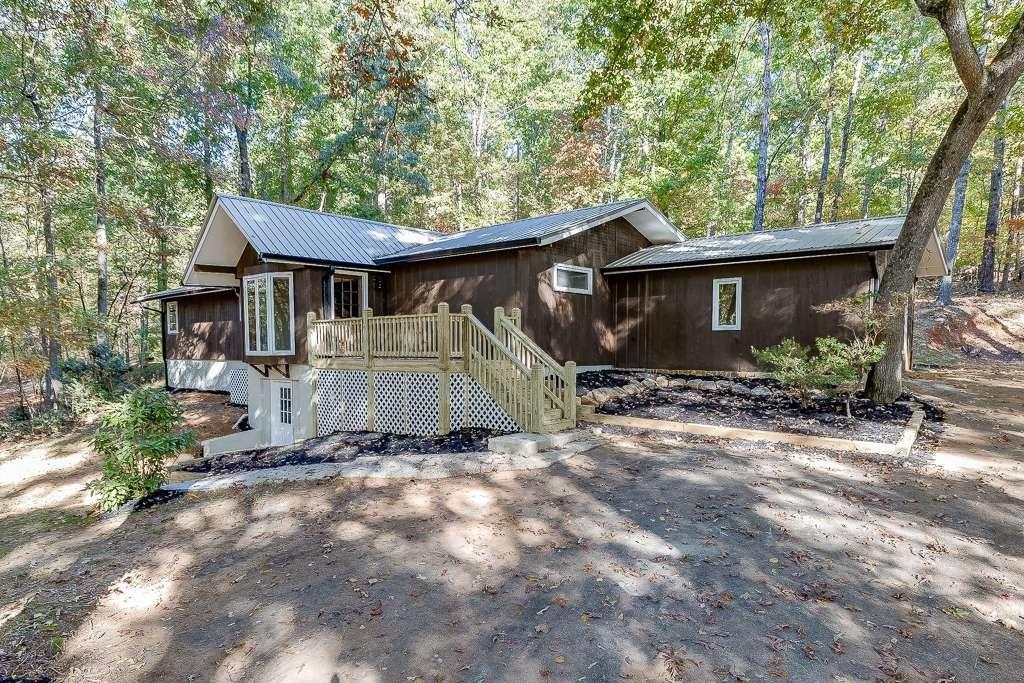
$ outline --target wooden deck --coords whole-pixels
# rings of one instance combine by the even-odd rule
[[[438,414],[441,434],[451,430],[449,388],[451,373],[464,373],[477,382],[483,390],[525,430],[538,433],[550,433],[573,428],[576,424],[575,363],[558,364],[520,329],[521,312],[514,309],[507,316],[502,308],[495,308],[493,333],[476,317],[468,304],[453,314],[443,302],[435,313],[375,317],[369,308],[358,318],[317,320],[312,312],[307,319],[309,362],[314,368],[364,371],[368,373],[371,407],[375,372],[437,373],[440,377]]]

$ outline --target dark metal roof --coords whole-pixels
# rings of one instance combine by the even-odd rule
[[[184,297],[222,291],[233,291],[234,288],[224,287],[184,286],[174,288],[151,293],[137,299],[134,303],[141,303],[149,301],[161,300]]]
[[[218,203],[237,225],[253,248],[263,257],[274,257],[320,263],[333,263],[374,266],[377,258],[439,238],[443,233],[394,225],[363,219],[331,214],[273,202],[229,195],[218,195]]]
[[[906,216],[900,215],[823,224],[812,226],[694,239],[678,243],[645,248],[614,261],[603,268],[604,272],[669,268],[806,255],[865,250],[892,246],[898,238]]]
[[[399,252],[379,258],[378,262],[383,264],[440,257],[464,253],[529,246],[540,244],[547,239],[585,227],[622,212],[633,206],[640,207],[648,204],[643,200],[633,199],[498,224],[469,230],[445,236],[427,243],[408,247]]]

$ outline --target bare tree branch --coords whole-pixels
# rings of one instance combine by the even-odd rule
[[[969,94],[975,94],[983,87],[986,77],[986,72],[970,34],[967,18],[962,0],[915,0],[922,15],[936,19],[940,25],[947,38],[954,64],[958,74]]]

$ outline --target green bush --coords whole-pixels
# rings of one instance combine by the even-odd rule
[[[71,415],[77,417],[97,410],[107,403],[117,399],[134,387],[128,379],[129,367],[123,356],[112,351],[103,345],[90,348],[88,360],[71,358],[63,362],[64,384],[61,394],[61,402]]]
[[[821,391],[844,400],[847,416],[851,418],[850,399],[858,390],[870,367],[882,357],[885,348],[884,343],[873,343],[859,337],[847,343],[834,337],[821,337],[816,339],[814,353],[810,347],[801,345],[792,338],[786,338],[779,345],[762,349],[751,348],[758,363],[772,372],[773,377],[783,384],[797,390],[803,409],[810,406],[814,391]]]
[[[91,485],[100,498],[99,507],[103,510],[113,510],[132,499],[155,491],[164,480],[166,460],[193,447],[196,441],[193,431],[180,428],[182,409],[166,391],[153,389],[136,389],[128,394],[102,417],[93,440],[93,446],[104,457],[101,463],[102,478]]]

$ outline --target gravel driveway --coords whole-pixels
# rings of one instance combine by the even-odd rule
[[[294,485],[181,498],[132,516],[120,524],[96,523],[15,544],[0,561],[0,606],[38,590],[36,611],[51,613],[55,602],[79,594],[87,610],[66,610],[61,654],[52,660],[52,672],[76,680],[402,681],[407,680],[851,680],[860,681],[1017,680],[1024,667],[1024,567],[1020,512],[1024,489],[1024,427],[1013,406],[1023,384],[1020,373],[987,380],[1006,389],[1003,399],[977,395],[953,377],[934,382],[932,396],[958,401],[946,406],[949,427],[937,452],[917,452],[904,464],[832,453],[640,435],[612,436],[609,444],[546,470],[424,482],[342,482]],[[0,640],[0,673],[15,660],[10,637]]]

